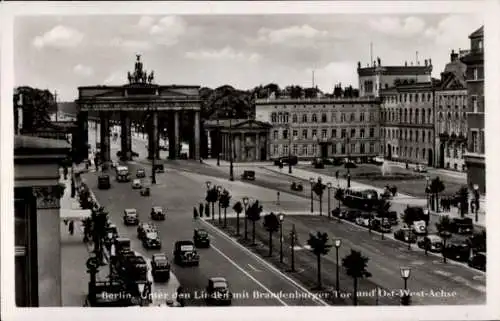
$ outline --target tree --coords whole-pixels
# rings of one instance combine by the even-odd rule
[[[218,191],[216,186],[213,186],[211,189],[207,190],[206,197],[205,199],[207,202],[212,204],[212,220],[214,220],[215,210],[214,211],[214,206],[215,202],[217,202],[219,195]]]
[[[442,252],[443,258],[443,262],[446,263],[446,241],[451,237],[452,223],[449,216],[445,215],[440,217],[439,221],[435,224],[439,234],[443,240],[443,248]]]
[[[229,192],[225,188],[220,197],[220,199],[221,206],[224,210],[224,228],[227,227],[227,208],[229,207],[230,203],[231,196]]]
[[[238,237],[240,233],[240,221],[239,217],[241,213],[242,213],[244,209],[242,203],[239,201],[233,205],[233,209],[237,215],[237,220],[236,225],[237,223],[236,229],[237,227],[237,231],[236,233]]]
[[[436,211],[439,212],[439,194],[443,192],[445,189],[444,183],[441,181],[439,177],[436,177],[436,178],[432,180],[429,189],[432,196],[432,202],[433,206],[435,204]]]
[[[272,212],[264,216],[264,224],[263,224],[265,228],[269,233],[269,254],[270,258],[272,256],[272,252],[273,246],[272,239],[273,233],[277,232],[278,231],[280,226],[280,222],[277,216]]]
[[[468,208],[468,204],[469,192],[467,186],[462,186],[458,191],[456,195],[456,200],[458,204],[459,204],[461,217],[464,218],[466,212]]]
[[[323,233],[318,231],[315,235],[310,233],[309,239],[307,243],[311,247],[311,251],[316,255],[317,261],[317,277],[318,289],[322,289],[321,270],[321,256],[328,254],[332,246],[332,245],[328,243],[329,239],[327,233]]]
[[[14,99],[14,106],[17,110],[17,106],[22,106],[23,118],[23,129],[29,132],[34,131],[39,128],[43,128],[49,126],[50,122],[50,113],[54,108],[56,103],[52,94],[49,90],[43,90],[26,86],[23,86],[16,88],[13,99]]]
[[[264,208],[260,205],[258,200],[256,200],[247,210],[247,219],[248,219],[253,222],[252,223],[252,245],[255,245],[255,223],[259,220],[262,212]]]
[[[314,193],[319,197],[319,203],[320,213],[320,217],[322,214],[322,198],[326,185],[323,184],[321,178],[318,178],[316,183],[314,184],[313,189]]]
[[[210,217],[210,206],[208,202],[205,205],[204,209],[205,213],[206,218],[207,217]],[[200,214],[201,216],[201,213]]]
[[[388,216],[392,203],[386,199],[382,198],[378,200],[377,208],[377,212],[378,216],[382,219],[381,224],[383,225],[388,217]],[[384,239],[384,228],[382,228],[381,231],[381,238]]]
[[[409,230],[408,232],[409,234],[407,238],[408,244],[408,250],[412,249],[411,248],[411,234],[412,232],[411,227],[413,224],[417,219],[417,212],[412,207],[408,206],[407,207],[404,211],[402,219],[403,221],[406,225]]]
[[[351,249],[351,253],[342,259],[342,265],[346,270],[347,275],[353,278],[354,285],[353,292],[353,305],[357,305],[357,297],[358,279],[363,278],[371,277],[371,273],[366,270],[369,259],[361,254],[361,252],[357,251]]]

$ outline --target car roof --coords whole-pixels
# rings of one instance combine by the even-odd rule
[[[212,277],[208,279],[213,282],[223,282],[227,283],[227,282],[226,278],[222,277]]]
[[[124,212],[129,213],[133,213],[131,212],[135,213],[138,211],[134,208],[129,208],[124,210],[126,211]]]
[[[154,211],[155,210],[159,210],[157,209],[163,210],[163,207],[159,206],[153,206]]]
[[[431,234],[432,235],[427,235],[428,239],[431,240],[437,240],[442,241],[442,239],[439,235]]]
[[[190,240],[184,240],[182,241],[177,241],[176,244],[183,245],[194,245],[194,243]]]

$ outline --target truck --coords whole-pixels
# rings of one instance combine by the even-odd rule
[[[128,167],[124,166],[117,166],[116,169],[116,180],[119,182],[130,182],[130,175]]]

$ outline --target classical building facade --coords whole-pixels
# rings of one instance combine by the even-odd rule
[[[278,99],[256,99],[256,121],[269,122],[272,126],[270,136],[270,158],[292,155],[302,159],[341,157],[348,157],[364,159],[377,156],[380,150],[380,144],[379,99],[375,97],[355,97],[351,98],[329,98],[295,99],[282,98]]]
[[[467,168],[467,180],[469,187],[473,187],[473,185],[477,184],[481,192],[485,193],[485,151],[484,118],[485,114],[484,95],[484,41],[483,26],[469,35],[470,43],[470,52],[461,59],[467,66],[466,76],[468,100],[467,123],[468,130],[467,141],[467,152],[464,157]]]
[[[16,135],[14,139],[14,212],[15,230],[14,234],[15,246],[15,295],[16,305],[20,307],[57,307],[62,305],[61,290],[61,281],[60,198],[63,194],[63,190],[59,183],[59,167],[61,162],[69,156],[70,145],[62,140]]]
[[[435,119],[436,143],[435,147],[436,153],[436,167],[460,171],[465,171],[464,155],[467,149],[467,95],[466,72],[467,67],[464,63],[460,61],[459,53],[452,51],[450,55],[450,62],[446,65],[444,70],[441,74],[441,80],[435,91]]]
[[[101,160],[104,164],[110,161],[110,126],[113,114],[119,114],[121,126],[121,158],[125,160],[131,160],[131,112],[142,112],[145,116],[146,127],[148,131],[148,159],[159,158],[160,151],[159,144],[159,121],[167,122],[167,130],[169,137],[169,158],[174,159],[180,157],[180,125],[181,113],[188,113],[189,120],[193,125],[193,134],[186,138],[189,142],[191,159],[200,159],[200,132],[201,128],[200,117],[201,101],[199,95],[199,86],[191,86],[177,85],[163,86],[154,84],[154,73],[143,70],[143,64],[140,60],[140,55],[137,55],[134,73],[128,73],[128,84],[121,86],[95,86],[79,87],[78,109],[77,122],[79,135],[74,141],[77,150],[81,151],[80,159],[85,159],[88,154],[88,111],[99,112],[100,124]]]
[[[381,90],[380,93],[382,99],[381,116],[382,130],[381,134],[384,148],[383,149],[385,158],[398,161],[419,164],[434,165],[434,117],[433,113],[434,109],[434,93],[433,82],[415,83],[398,84],[391,88]]]
[[[233,161],[238,162],[263,161],[269,159],[269,136],[272,125],[268,123],[249,119],[224,119],[222,120],[215,120],[205,121],[204,125],[204,129],[207,133],[208,141],[210,148],[212,158],[216,158],[219,153],[222,160],[231,161],[231,151],[233,154]]]

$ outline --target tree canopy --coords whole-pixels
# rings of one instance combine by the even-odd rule
[[[22,86],[15,89],[13,98],[14,108],[22,107],[23,113],[23,129],[27,131],[32,131],[40,128],[44,128],[50,125],[50,113],[56,109],[56,103],[53,94],[47,89],[43,90],[26,86]]]

